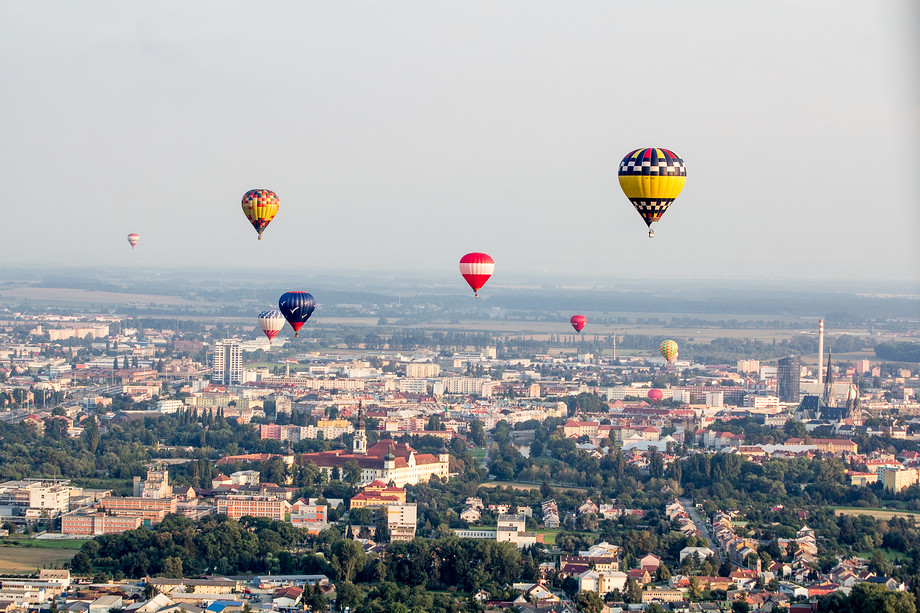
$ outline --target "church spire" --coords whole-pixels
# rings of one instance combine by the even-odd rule
[[[831,352],[828,350],[827,368],[826,368],[824,392],[823,398],[825,406],[830,406],[830,397],[833,392],[833,373],[831,367]]]
[[[353,443],[353,454],[367,455],[367,442],[366,429],[363,412],[363,403],[359,401],[357,427],[354,434]]]

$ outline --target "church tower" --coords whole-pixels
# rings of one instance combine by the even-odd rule
[[[825,377],[823,398],[825,406],[830,406],[831,395],[833,397],[834,384],[832,367],[831,362],[831,351],[828,352],[827,367],[827,371]]]
[[[359,402],[358,413],[358,423],[354,434],[353,443],[353,453],[357,455],[366,455],[367,451],[367,438],[365,429],[366,429],[363,412],[363,404]]]

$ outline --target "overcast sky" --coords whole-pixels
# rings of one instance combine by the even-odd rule
[[[667,2],[408,1],[248,2],[0,2],[0,180],[7,210],[0,231],[5,265],[230,266],[300,270],[311,275],[346,270],[456,271],[462,253],[485,250],[496,258],[496,279],[511,283],[519,275],[607,277],[621,275],[728,277],[920,278],[920,2],[904,1]],[[668,147],[683,157],[688,169],[687,186],[648,239],[646,226],[619,189],[616,165],[629,150],[647,146]],[[275,190],[282,208],[260,242],[240,211],[240,196],[256,186]],[[142,240],[133,253],[125,239],[137,231]]]

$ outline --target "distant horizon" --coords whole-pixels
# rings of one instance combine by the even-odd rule
[[[360,270],[344,267],[320,272],[278,268],[267,271],[263,267],[227,266],[177,266],[139,267],[92,265],[70,267],[34,264],[19,266],[5,266],[0,272],[0,283],[27,282],[23,277],[35,275],[39,281],[59,275],[93,278],[101,282],[105,282],[104,275],[111,275],[113,282],[129,282],[142,283],[149,275],[178,277],[182,280],[193,281],[202,275],[215,274],[227,276],[239,275],[241,285],[255,277],[262,277],[266,283],[296,275],[300,281],[333,282],[356,280],[382,286],[387,282],[401,285],[434,283],[449,286],[455,284],[466,289],[458,271],[441,271],[432,269],[404,270]],[[787,291],[804,290],[852,294],[897,292],[900,296],[915,296],[920,300],[920,279],[898,278],[829,279],[819,276],[794,276],[790,277],[743,275],[724,276],[649,274],[641,275],[620,272],[616,275],[560,274],[522,271],[511,276],[496,265],[496,272],[486,287],[505,287],[523,284],[530,286],[549,286],[574,290],[615,289],[618,284],[659,287],[663,284],[688,285],[701,283],[710,286],[733,284],[760,286],[763,290],[778,285]]]

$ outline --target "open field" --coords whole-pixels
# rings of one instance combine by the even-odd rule
[[[564,531],[574,534],[591,537],[596,539],[596,533],[588,532],[568,531],[561,529],[546,529],[542,530],[538,530],[537,534],[543,536],[543,543],[550,545],[554,545],[558,534]]]
[[[11,547],[25,549],[66,549],[76,551],[80,549],[87,539],[63,538],[38,539],[22,536],[9,536],[0,538],[0,548]]]
[[[58,567],[70,561],[78,549],[71,547],[64,547],[62,543],[71,543],[69,541],[55,543],[58,547],[36,546],[0,546],[0,572],[22,572],[33,571],[37,568],[50,567]],[[31,545],[37,541],[31,541]]]
[[[852,516],[867,515],[879,520],[888,520],[894,518],[899,518],[910,519],[920,522],[920,512],[865,508],[851,507],[830,507],[834,509],[835,515],[848,515]]]
[[[481,463],[485,457],[486,449],[483,447],[479,448],[475,448],[470,451],[470,454]]]
[[[907,554],[887,548],[881,548],[880,550],[888,561],[899,564],[909,561],[909,557]],[[874,552],[872,551],[864,551],[857,554],[860,557],[869,560],[871,559]]]
[[[100,291],[91,291],[69,288],[20,287],[0,290],[0,299],[13,300],[27,300],[42,304],[63,304],[74,305],[97,304],[150,305],[175,306],[188,306],[199,304],[176,296],[143,294],[134,294]]]

